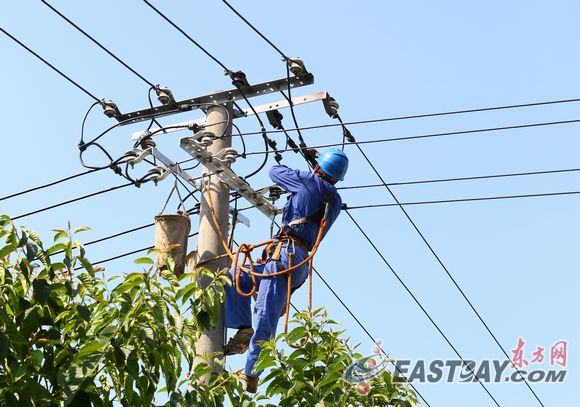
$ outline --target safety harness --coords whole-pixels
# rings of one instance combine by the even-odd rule
[[[281,227],[277,237],[255,244],[241,243],[234,254],[230,250],[221,230],[217,218],[211,195],[206,187],[203,191],[211,211],[212,219],[226,253],[203,262],[205,263],[225,257],[229,257],[233,265],[232,269],[235,288],[239,295],[246,297],[254,295],[258,287],[256,277],[265,278],[272,278],[283,274],[288,274],[288,292],[285,313],[284,333],[287,333],[290,303],[292,291],[292,271],[309,263],[309,276],[308,313],[312,311],[312,281],[313,259],[318,249],[327,226],[327,219],[331,204],[336,198],[336,190],[327,191],[323,196],[319,208],[312,214],[292,221]],[[288,250],[288,265],[286,269],[265,275],[255,271],[251,254],[254,248],[267,246],[263,253],[262,261],[279,261],[282,248],[285,242],[293,250]],[[319,221],[319,227],[315,242],[311,247],[297,237],[291,234],[293,225],[303,224],[311,221]],[[292,264],[292,256],[295,252],[295,245],[304,247],[309,253],[308,257],[297,264]],[[244,292],[240,286],[240,277],[242,272],[250,275],[252,280],[252,289],[248,292]],[[288,344],[293,347],[300,347],[301,345]],[[239,255],[243,255],[241,261]],[[242,266],[248,263],[248,267]]]

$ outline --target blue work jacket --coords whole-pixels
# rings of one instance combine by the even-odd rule
[[[271,169],[269,174],[271,179],[283,189],[291,193],[285,205],[282,221],[283,226],[294,220],[315,214],[322,205],[323,196],[336,196],[330,203],[329,212],[327,216],[327,226],[324,233],[328,231],[333,223],[340,213],[342,202],[340,195],[336,191],[336,187],[314,173],[292,169],[284,165],[275,165]],[[310,249],[314,245],[319,228],[319,223],[314,220],[311,220],[306,223],[292,226],[290,234],[304,241]]]

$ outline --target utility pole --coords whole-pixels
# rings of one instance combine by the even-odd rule
[[[225,253],[223,245],[212,219],[211,209],[203,193],[200,208],[200,219],[198,245],[198,253],[200,262]],[[228,102],[221,105],[208,107],[205,124],[216,136],[224,135],[223,137],[215,140],[207,147],[208,152],[215,154],[225,148],[231,147],[232,113],[232,103]],[[210,175],[212,171],[203,165],[203,174],[209,174],[209,182],[206,184],[212,199],[220,230],[223,236],[227,236],[229,216],[229,186],[219,180],[216,175]],[[217,352],[222,352],[225,337],[224,320],[224,308],[222,305],[215,329],[208,331],[204,331],[196,345],[196,354],[201,355],[207,355]],[[207,263],[205,267],[216,273],[229,266],[229,259],[225,258]],[[209,283],[208,278],[199,278],[198,282],[202,288],[206,288]],[[210,362],[210,366],[219,374],[222,369]],[[198,356],[194,363],[194,367],[205,360]],[[201,380],[208,380],[208,375]]]
[[[286,99],[257,106],[243,110],[233,109],[233,105],[236,101],[309,85],[314,82],[314,76],[304,70],[298,71],[292,70],[294,76],[246,86],[242,89],[236,88],[178,101],[174,99],[170,90],[166,88],[159,88],[157,94],[162,106],[153,106],[137,111],[121,113],[113,101],[103,102],[106,116],[117,119],[120,126],[146,121],[152,118],[182,113],[207,107],[204,130],[180,139],[180,146],[203,165],[203,173],[208,175],[201,182],[187,173],[177,162],[164,155],[154,145],[144,149],[134,148],[127,153],[132,155],[132,164],[140,163],[150,154],[165,166],[155,166],[156,173],[155,180],[162,180],[172,173],[181,178],[197,190],[209,188],[218,224],[223,236],[227,236],[230,209],[229,204],[229,191],[234,190],[272,221],[280,211],[261,192],[253,189],[246,181],[229,168],[238,155],[232,148],[231,133],[233,119],[312,102],[322,100],[326,110],[333,100],[327,92],[319,92],[312,94],[293,97],[291,101]],[[221,239],[213,221],[209,203],[202,193],[200,205],[200,221],[196,263],[214,258],[225,253]],[[196,345],[196,353],[203,356],[223,351],[224,338],[224,309],[222,306],[215,329],[203,333]],[[163,129],[148,129],[133,134],[131,139],[139,141],[202,125],[202,118],[169,126]],[[229,267],[229,259],[225,258],[204,263],[204,267],[216,273]],[[237,220],[250,227],[249,219],[238,213]],[[198,278],[198,283],[202,289],[209,285],[208,279]],[[223,369],[210,361],[210,367],[219,374]],[[205,359],[197,357],[193,366],[205,363]],[[206,136],[209,131],[219,138],[212,140]],[[209,380],[209,374],[200,380],[205,381]]]

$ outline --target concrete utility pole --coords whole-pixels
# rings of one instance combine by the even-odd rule
[[[222,242],[212,220],[211,209],[203,193],[200,208],[200,219],[198,245],[199,262],[225,253]],[[228,102],[220,106],[211,106],[207,108],[206,121],[207,129],[217,136],[224,135],[222,139],[216,139],[208,148],[208,152],[214,154],[224,148],[231,147],[232,113],[232,103]],[[229,209],[229,187],[220,181],[215,175],[210,175],[208,188],[210,192],[220,229],[225,238],[228,233]],[[224,310],[223,305],[215,329],[210,331],[204,331],[196,345],[196,352],[201,356],[223,351],[224,337]],[[203,266],[215,272],[228,267],[230,261],[226,258],[211,262]],[[208,284],[207,279],[199,279],[199,283],[204,289]],[[195,367],[204,360],[198,356],[194,363]],[[222,369],[218,366],[210,364],[214,370],[219,373]],[[210,170],[204,166],[202,174],[209,174]]]

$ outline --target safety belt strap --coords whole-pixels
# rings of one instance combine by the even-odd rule
[[[304,224],[312,220],[316,220],[320,221],[324,217],[327,215],[329,208],[330,202],[334,201],[337,192],[335,189],[330,192],[327,192],[322,198],[320,207],[312,214],[308,215],[304,217],[292,220],[286,225],[289,227],[296,225]]]

